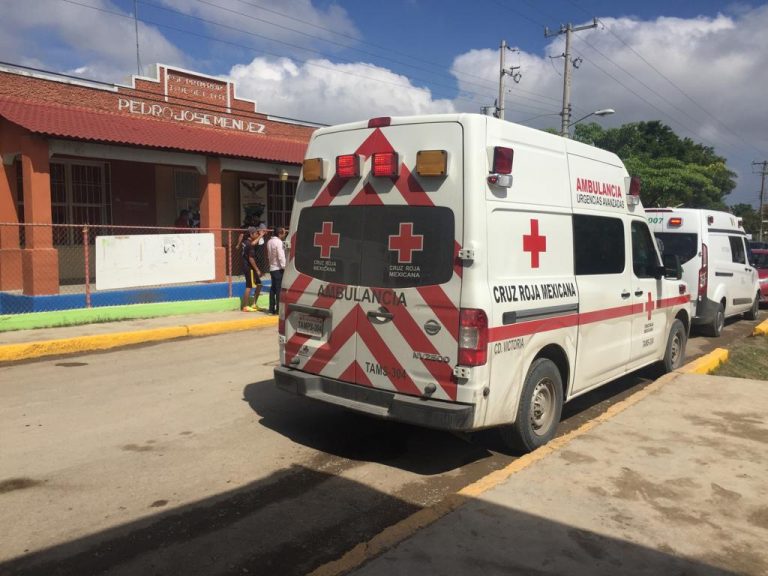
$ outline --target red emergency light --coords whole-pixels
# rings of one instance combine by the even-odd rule
[[[668,226],[671,227],[679,227],[682,225],[683,219],[679,217],[673,217],[668,219]]]
[[[336,157],[336,175],[340,178],[347,179],[360,177],[360,156],[357,154],[340,155]]]
[[[374,153],[372,156],[372,174],[376,177],[397,177],[399,165],[398,154],[395,152],[386,152],[384,153]]]
[[[370,119],[369,118],[368,125],[369,128],[376,128],[390,126],[391,122],[391,117],[379,117]]]
[[[641,186],[641,180],[638,176],[633,176],[630,180],[630,184],[629,195],[633,196],[638,197],[640,196]]]
[[[497,174],[511,174],[512,172],[514,152],[513,148],[499,147],[494,147],[494,152],[492,173]]]

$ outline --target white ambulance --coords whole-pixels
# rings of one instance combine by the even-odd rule
[[[289,262],[285,272],[280,309],[280,366],[274,371],[278,388],[372,415],[445,430],[466,431],[499,426],[507,443],[527,451],[546,443],[556,431],[564,403],[632,370],[658,362],[671,371],[682,363],[690,323],[689,296],[684,282],[666,278],[639,199],[639,188],[629,195],[630,177],[615,154],[536,130],[478,114],[385,118],[319,129],[309,143],[292,213]]]
[[[664,253],[678,256],[683,267],[683,278],[689,287],[694,312],[691,324],[701,327],[702,331],[711,336],[720,336],[726,318],[743,314],[748,320],[757,320],[759,311],[760,288],[757,270],[750,263],[750,253],[745,231],[739,218],[727,212],[699,209],[673,208],[650,208],[646,210],[650,226],[657,239],[661,240]]]

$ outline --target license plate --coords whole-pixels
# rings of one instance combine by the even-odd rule
[[[297,322],[297,332],[304,335],[310,336],[314,338],[322,338],[323,334],[324,318],[305,314],[299,314]]]

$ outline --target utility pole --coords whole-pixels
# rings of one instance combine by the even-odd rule
[[[571,35],[576,32],[597,27],[597,21],[594,17],[592,25],[586,25],[574,28],[572,24],[561,25],[559,30],[554,32],[545,27],[544,33],[546,38],[564,33],[566,36],[565,42],[564,65],[564,77],[563,98],[562,113],[561,136],[565,137],[569,137],[569,130],[571,108],[570,99],[571,77],[571,64],[577,65],[575,61],[571,62]]]
[[[504,85],[504,77],[510,75],[517,84],[520,80],[522,74],[514,72],[520,69],[520,66],[505,68],[505,54],[507,50],[514,50],[507,45],[505,40],[502,40],[500,47],[500,63],[499,86],[499,94],[496,109],[496,117],[504,120],[504,112],[505,108],[504,103],[505,92]]]
[[[764,237],[763,232],[763,223],[764,217],[763,212],[764,200],[765,182],[766,174],[768,174],[768,161],[763,161],[761,162],[752,162],[752,166],[761,166],[761,170],[757,173],[761,174],[761,185],[759,199],[759,240],[763,241]]]
[[[137,75],[141,76],[141,66],[140,59],[139,42],[138,19],[138,15],[137,11],[138,9],[137,4],[137,0],[134,0],[134,16],[135,26],[136,48],[137,70]]]

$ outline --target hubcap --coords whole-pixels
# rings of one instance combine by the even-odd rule
[[[679,362],[681,353],[682,343],[680,335],[676,332],[673,338],[671,345],[671,365],[676,368]]]
[[[554,416],[554,403],[555,399],[554,386],[554,382],[548,378],[544,378],[536,384],[531,402],[531,406],[530,417],[533,430],[537,435],[541,435],[547,432]]]

